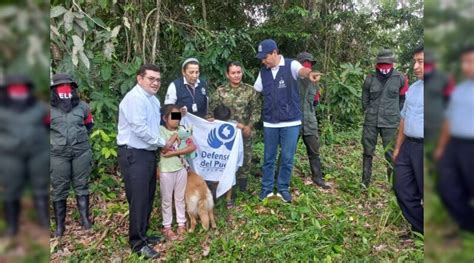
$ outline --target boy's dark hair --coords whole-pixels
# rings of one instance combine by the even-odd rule
[[[420,45],[416,47],[413,52],[413,56],[421,52],[424,52],[424,46],[422,45]]]
[[[232,61],[228,63],[226,68],[226,72],[229,73],[230,67],[233,66],[241,67],[242,69],[242,66],[240,62],[236,61]]]
[[[460,56],[465,55],[465,54],[474,52],[474,44],[470,44],[466,45],[461,49]]]
[[[231,119],[231,112],[230,108],[222,104],[220,104],[214,109],[213,113],[216,120],[227,121]]]
[[[162,113],[162,117],[163,121],[167,121],[169,116],[170,116],[172,111],[176,109],[176,110],[180,110],[180,109],[177,105],[173,104],[166,104],[168,105],[164,105],[161,109]]]
[[[156,72],[160,72],[160,68],[157,65],[153,64],[143,64],[138,70],[136,75],[138,76],[139,75],[144,76],[146,72],[146,70],[148,70]]]

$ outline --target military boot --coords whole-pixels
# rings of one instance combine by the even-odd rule
[[[387,178],[389,182],[391,181],[391,177],[394,175],[394,171],[392,167],[390,166],[388,167],[387,168]]]
[[[310,167],[312,175],[312,181],[317,185],[324,189],[329,189],[330,187],[331,186],[327,185],[323,178],[321,167],[320,159],[318,158],[316,159],[314,159],[310,160]]]
[[[48,229],[49,229],[50,225],[49,214],[48,197],[47,195],[45,196],[35,196],[34,199],[34,204],[36,211],[38,221],[41,227]]]
[[[368,188],[371,180],[372,166],[372,159],[373,157],[369,155],[364,155],[363,158],[363,169],[362,182],[366,188]]]
[[[76,196],[77,206],[80,216],[80,222],[84,230],[88,230],[92,228],[92,224],[89,218],[89,195],[83,195],[81,196]]]
[[[243,193],[247,192],[247,182],[248,182],[247,178],[238,178],[237,180],[239,188],[239,191]]]
[[[5,233],[6,236],[11,237],[15,236],[18,232],[18,225],[20,210],[20,201],[18,200],[12,200],[14,201],[10,201],[4,202],[4,215],[7,226]]]
[[[57,201],[53,202],[53,206],[55,217],[56,229],[54,233],[54,237],[59,237],[63,236],[65,229],[66,208],[66,200],[60,200],[62,201]]]

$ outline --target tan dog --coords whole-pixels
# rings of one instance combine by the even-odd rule
[[[189,232],[193,232],[196,226],[197,222],[198,215],[200,219],[203,227],[206,231],[209,229],[209,221],[213,229],[217,227],[216,226],[213,210],[214,204],[212,195],[205,182],[204,179],[194,172],[190,171],[189,170],[188,175],[185,195],[186,207],[190,220],[190,225]]]

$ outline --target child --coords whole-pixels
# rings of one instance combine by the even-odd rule
[[[214,117],[214,119],[229,122],[236,123],[235,121],[231,120],[231,109],[222,104],[220,104],[215,108],[213,113]],[[226,194],[226,198],[227,208],[230,209],[234,207],[234,198],[232,194],[232,187]],[[207,184],[213,195],[214,200],[215,202],[216,197],[216,193],[218,182],[210,181],[206,181]],[[242,129],[243,125],[242,124],[237,122],[237,128]]]
[[[166,126],[160,126],[160,135],[166,140],[176,141],[170,150],[162,151],[160,161],[160,189],[162,201],[163,235],[169,240],[182,239],[182,235],[186,233],[185,198],[185,191],[187,180],[187,171],[184,159],[181,155],[185,155],[194,151],[196,148],[191,138],[187,140],[187,147],[178,151],[177,133],[181,115],[179,108],[175,105],[166,105],[164,108],[163,121]],[[173,218],[172,205],[173,195],[174,197],[175,207],[178,226],[177,230],[179,237],[173,232],[171,226]]]

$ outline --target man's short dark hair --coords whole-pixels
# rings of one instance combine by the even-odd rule
[[[226,106],[222,104],[220,104],[214,110],[213,112],[215,120],[228,121],[231,119],[231,109]]]
[[[139,75],[144,76],[146,74],[146,70],[148,70],[156,72],[160,72],[160,68],[157,65],[153,64],[143,64],[139,69],[137,72],[137,76]]]
[[[420,45],[416,47],[413,52],[413,55],[415,55],[419,53],[424,52],[424,46],[422,45]]]
[[[465,45],[461,50],[460,54],[461,56],[467,54],[467,53],[471,53],[474,52],[474,44],[467,44],[469,45]]]

